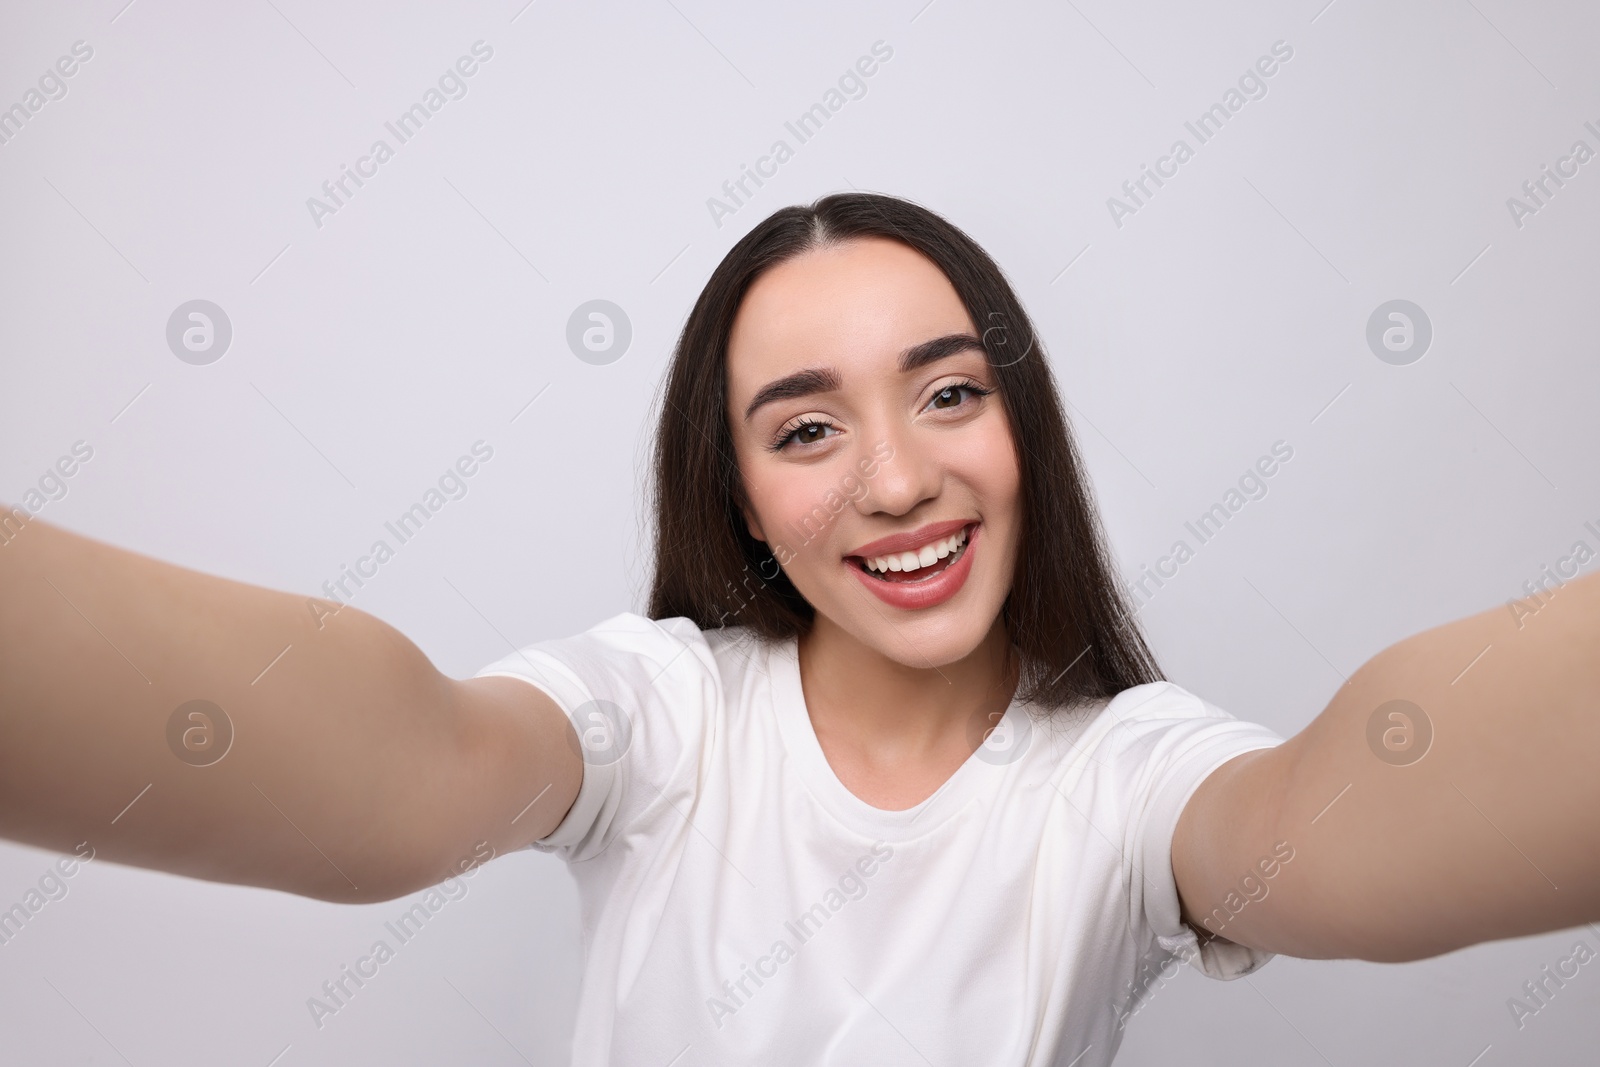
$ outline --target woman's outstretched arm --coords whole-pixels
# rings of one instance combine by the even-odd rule
[[[566,718],[550,698],[522,681],[500,677],[458,681],[446,677],[402,634],[369,614],[329,604],[198,573],[91,540],[32,518],[19,526],[13,517],[0,544],[0,836],[65,852],[86,841],[97,857],[212,880],[273,888],[332,901],[367,902],[402,896],[549,833],[568,810],[582,780],[582,766]]]
[[[1238,756],[1205,780],[1183,813],[1173,845],[1173,866],[1188,922],[1236,942],[1300,957],[1402,961],[1432,956],[1474,943],[1570,927],[1600,919],[1600,575],[1591,575],[1511,608],[1499,607],[1413,636],[1386,649],[1359,669],[1312,724],[1278,748]]]

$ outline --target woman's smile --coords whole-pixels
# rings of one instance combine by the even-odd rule
[[[845,556],[844,563],[869,590],[890,606],[907,610],[918,610],[944,603],[960,591],[971,571],[969,560],[979,521],[958,519],[928,525],[907,533],[886,536],[861,546]]]

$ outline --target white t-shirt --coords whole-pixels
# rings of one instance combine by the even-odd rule
[[[1263,725],[1238,720],[1170,682],[1136,686],[1095,707],[1042,719],[1014,701],[992,735],[934,795],[906,811],[877,810],[851,793],[832,773],[803,703],[795,640],[765,643],[740,626],[703,632],[685,618],[654,621],[625,612],[572,637],[535,643],[479,672],[524,678],[549,694],[573,720],[586,751],[584,781],[568,816],[534,847],[565,859],[580,889],[584,959],[573,1063],[689,1067],[763,1064],[1017,1064],[1086,1067],[1110,1063],[1128,1019],[1185,960],[1213,978],[1235,978],[1261,967],[1272,955],[1216,938],[1203,946],[1181,919],[1169,849],[1182,806],[1207,774],[1235,755],[1284,740]]]

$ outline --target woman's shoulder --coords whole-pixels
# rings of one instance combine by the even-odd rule
[[[1251,733],[1268,730],[1264,725],[1243,719],[1185,687],[1169,680],[1160,680],[1123,689],[1105,703],[1105,712],[1115,725],[1129,726],[1131,732],[1153,733],[1179,727],[1196,730]]]
[[[1154,723],[1173,720],[1212,719],[1239,721],[1236,716],[1181,685],[1169,680],[1158,680],[1127,687],[1096,698],[1086,698],[1078,705],[1046,709],[1034,709],[1036,715],[1083,723],[1108,732],[1119,724]]]
[[[707,667],[745,664],[762,654],[782,646],[785,642],[771,640],[744,626],[701,627],[689,618],[680,616],[656,619],[631,611],[615,614],[569,639],[599,650],[612,650],[619,655],[634,655],[658,661],[672,661],[690,651]]]
[[[1070,773],[1100,780],[1107,774],[1122,776],[1139,774],[1207,752],[1237,751],[1280,743],[1283,739],[1264,725],[1240,718],[1175,682],[1161,680],[1128,687],[1110,695],[1086,700],[1073,706],[1044,709],[1031,707],[1030,726],[1046,743],[1047,752],[1040,754],[1052,765],[1051,772],[1057,779]]]
[[[1209,771],[1234,756],[1250,750],[1277,746],[1285,739],[1266,725],[1238,717],[1177,683],[1163,680],[1129,687],[1102,701],[1064,751],[1059,771],[1062,782],[1075,779],[1091,789],[1112,788],[1119,796],[1136,797],[1176,789],[1184,793],[1196,785]]]
[[[606,680],[603,688],[666,691],[678,688],[698,691],[708,684],[719,687],[759,667],[759,660],[773,645],[743,626],[703,629],[688,617],[651,618],[631,610],[611,615],[576,633],[531,641],[483,668],[478,674],[546,675],[553,670],[589,681]]]

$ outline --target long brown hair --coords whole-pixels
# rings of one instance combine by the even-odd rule
[[[925,255],[946,274],[982,336],[1019,456],[1022,520],[1015,569],[1002,614],[1009,638],[1022,654],[1017,699],[1051,707],[1070,707],[1163,678],[1113,571],[1103,533],[1042,347],[1026,314],[999,266],[965,233],[938,215],[910,201],[877,194],[847,193],[777,210],[736,243],[716,268],[687,318],[666,377],[653,458],[654,574],[648,609],[650,618],[686,617],[702,630],[737,624],[773,641],[807,632],[816,613],[783,573],[769,546],[751,537],[742,515],[747,502],[728,423],[726,361],[730,331],[744,294],[764,270],[814,248],[872,235],[897,240]]]

